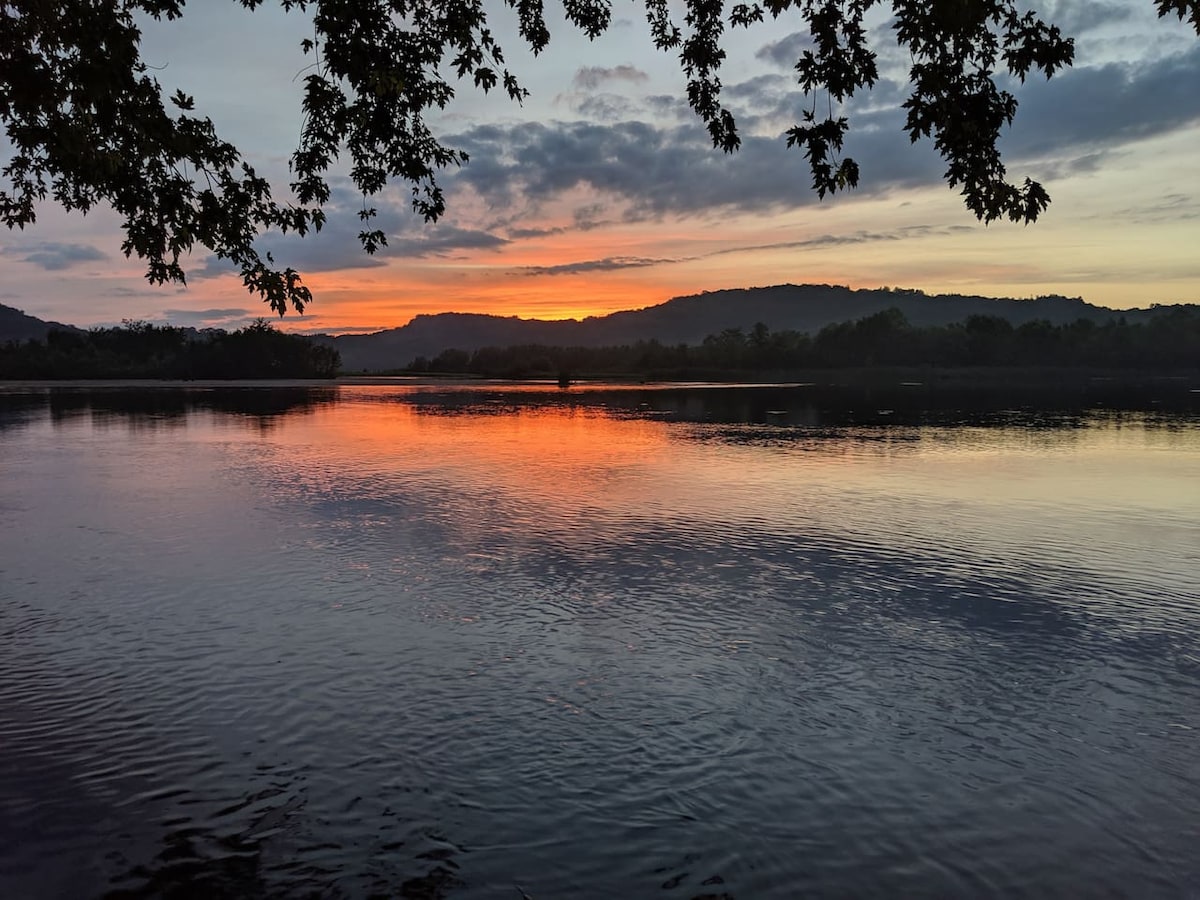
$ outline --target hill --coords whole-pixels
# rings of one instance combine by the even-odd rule
[[[21,342],[32,339],[37,340],[44,340],[47,333],[52,329],[77,332],[82,331],[72,326],[50,321],[45,321],[29,315],[18,309],[0,304],[0,345],[13,341]]]
[[[316,339],[340,351],[344,372],[377,371],[405,367],[418,356],[433,357],[449,347],[470,352],[483,347],[537,344],[590,347],[623,345],[653,339],[668,345],[700,343],[706,336],[737,327],[748,331],[760,321],[773,331],[792,330],[815,334],[827,325],[859,319],[895,306],[912,325],[920,327],[958,323],[973,315],[999,316],[1016,326],[1041,319],[1060,326],[1084,318],[1099,324],[1122,317],[1132,324],[1155,315],[1156,309],[1118,311],[1089,304],[1081,299],[1051,296],[1028,300],[956,295],[928,295],[920,291],[896,289],[857,290],[831,285],[781,285],[768,287],[722,290],[675,298],[651,307],[578,320],[548,321],[476,314],[450,313],[417,316],[406,326],[364,335],[320,336]]]

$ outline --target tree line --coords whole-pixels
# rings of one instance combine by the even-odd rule
[[[263,319],[236,331],[210,330],[203,331],[128,320],[122,326],[81,331],[52,329],[43,340],[14,341],[0,347],[0,379],[81,379],[106,378],[227,379],[292,378],[334,378],[340,366],[340,355],[332,348],[318,344],[308,337],[280,332]]]
[[[1181,307],[1163,310],[1145,322],[1129,323],[1122,317],[1100,325],[1086,318],[1058,326],[1042,319],[1017,326],[998,316],[974,315],[959,324],[919,327],[911,325],[900,310],[892,308],[852,322],[830,324],[814,336],[793,330],[773,331],[761,322],[749,330],[734,327],[706,337],[700,345],[667,345],[655,340],[605,347],[560,347],[543,345],[489,346],[471,352],[449,348],[433,358],[417,357],[404,371],[413,374],[468,373],[491,378],[568,377],[580,375],[629,375],[669,379],[736,377],[745,373],[782,375],[795,370],[856,367],[1082,367],[1163,371],[1200,368],[1200,307]]]

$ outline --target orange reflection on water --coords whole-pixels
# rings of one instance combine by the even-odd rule
[[[645,497],[644,479],[653,478],[661,492],[665,470],[677,465],[679,449],[660,421],[614,417],[603,410],[562,405],[514,404],[511,389],[502,397],[488,397],[485,391],[462,407],[452,408],[422,402],[416,394],[398,391],[386,394],[351,391],[333,414],[339,454],[351,454],[360,470],[459,488],[472,495],[582,509],[588,506],[628,505]]]
[[[580,552],[619,552],[653,543],[666,548],[656,559],[660,565],[693,565],[703,547],[712,565],[738,565],[765,547],[803,558],[819,545],[856,557],[864,551],[929,559],[968,574],[980,559],[1026,560],[1021,565],[1078,567],[1082,558],[1115,582],[1161,566],[1155,541],[1127,528],[1128,509],[1154,511],[1153,520],[1173,534],[1196,520],[1196,497],[1178,489],[1198,479],[1195,432],[1104,424],[1043,430],[1020,427],[862,427],[774,426],[665,419],[631,395],[623,399],[575,388],[406,386],[342,386],[339,401],[268,435],[279,483],[319,501],[348,527],[388,527],[418,517],[452,544],[502,554],[568,544]]]

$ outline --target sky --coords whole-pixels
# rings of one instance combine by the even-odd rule
[[[289,312],[279,327],[307,332],[366,332],[403,325],[417,314],[456,311],[543,318],[573,318],[644,307],[700,291],[790,283],[818,283],[1013,297],[1062,294],[1116,309],[1200,300],[1200,37],[1183,22],[1157,18],[1152,0],[1057,0],[1033,7],[1076,39],[1075,65],[1048,81],[1038,76],[1014,88],[1021,106],[1002,143],[1010,181],[1033,177],[1048,189],[1053,203],[1033,226],[978,222],[941,178],[945,167],[928,140],[912,144],[902,130],[908,60],[893,44],[886,5],[872,21],[871,40],[880,60],[880,83],[845,107],[851,125],[846,150],[862,168],[858,189],[821,200],[812,192],[806,161],[782,137],[806,105],[791,69],[807,35],[785,18],[727,34],[723,100],[737,117],[744,145],[732,156],[713,149],[703,125],[686,106],[686,81],[675,56],[653,48],[640,5],[614,0],[612,27],[593,42],[562,21],[561,4],[546,3],[551,47],[535,59],[520,43],[512,10],[492,2],[492,27],[530,98],[521,105],[460,83],[454,103],[428,120],[443,142],[469,151],[470,163],[440,177],[448,198],[447,215],[430,227],[409,211],[407,186],[398,183],[373,200],[389,246],[369,257],[356,240],[362,198],[342,174],[335,175],[326,228],[301,240],[266,234],[260,245],[302,273],[315,298],[303,317]],[[187,286],[148,284],[143,263],[120,254],[121,224],[111,210],[69,215],[47,204],[32,228],[0,232],[0,302],[39,317],[88,327],[130,320],[233,329],[271,312],[202,247],[186,260]],[[181,87],[253,165],[286,195],[287,161],[298,140],[304,56],[299,42],[312,35],[311,19],[268,2],[252,13],[234,2],[192,2],[181,21],[145,24],[142,55],[169,93]]]

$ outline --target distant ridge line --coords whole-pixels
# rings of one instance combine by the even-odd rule
[[[734,327],[748,330],[761,321],[773,331],[790,330],[814,334],[830,324],[860,319],[895,306],[913,326],[922,327],[959,323],[972,315],[999,316],[1016,325],[1043,319],[1060,326],[1083,318],[1099,323],[1124,317],[1131,324],[1185,304],[1130,310],[1115,310],[1055,294],[1031,299],[993,298],[971,295],[931,295],[917,289],[853,289],[839,285],[784,284],[762,287],[720,289],[677,297],[656,305],[581,319],[546,320],[473,313],[420,314],[404,326],[362,335],[316,336],[340,351],[345,372],[374,371],[403,368],[419,357],[433,358],[448,348],[471,352],[487,346],[545,345],[589,347],[623,345],[653,340],[669,345],[701,343],[705,337]]]
[[[1132,325],[1177,308],[1197,308],[1197,304],[1157,304],[1149,308],[1115,310],[1059,295],[1022,299],[949,294],[932,295],[917,289],[890,288],[860,289],[824,284],[781,284],[759,287],[719,289],[676,297],[655,305],[580,319],[544,320],[480,313],[448,312],[416,315],[407,325],[366,334],[312,335],[314,340],[340,351],[344,373],[383,371],[404,368],[419,357],[433,358],[448,348],[471,352],[487,346],[503,347],[536,344],[571,347],[619,346],[654,340],[667,345],[699,344],[709,335],[737,327],[747,332],[760,322],[773,331],[791,330],[814,335],[828,325],[860,319],[894,307],[916,328],[960,323],[972,315],[1000,316],[1016,326],[1041,319],[1060,326],[1085,318],[1098,324],[1123,318]],[[74,326],[45,321],[0,303],[0,345],[9,341],[42,340],[51,329],[81,331]]]

